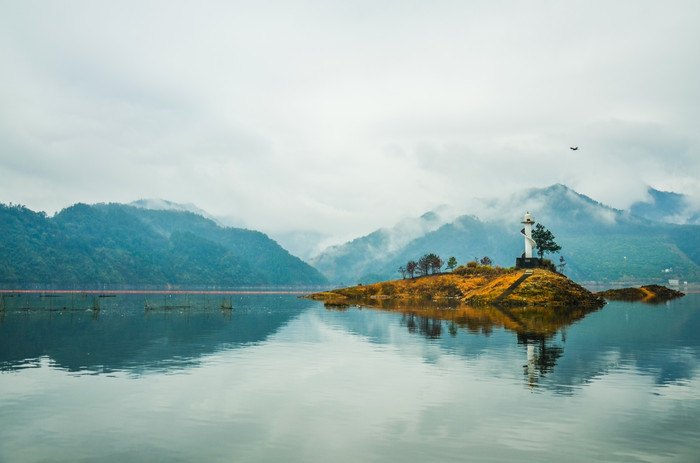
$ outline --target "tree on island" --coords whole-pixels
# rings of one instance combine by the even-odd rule
[[[414,278],[414,276],[418,266],[418,263],[412,260],[406,264],[406,271],[410,278]]]
[[[546,252],[553,253],[562,249],[554,240],[555,236],[541,224],[537,223],[534,230],[532,230],[532,239],[535,241],[536,249],[541,260]]]
[[[444,264],[444,262],[440,257],[435,254],[432,253],[427,255],[432,273],[440,273],[441,269]]]
[[[416,270],[420,275],[426,275],[438,273],[440,272],[442,266],[444,265],[444,261],[440,257],[433,253],[428,253],[430,254],[426,254],[419,259],[417,263]]]
[[[480,260],[480,264],[483,266],[491,266],[493,262],[492,261],[488,256],[485,256]]]
[[[403,280],[404,279],[406,278],[407,271],[405,267],[401,266],[398,269],[398,271],[401,275]]]
[[[453,256],[448,259],[446,268],[450,271],[457,267],[458,263],[455,257]]]
[[[564,273],[564,269],[567,264],[563,256],[560,256],[559,262],[560,262],[557,266],[559,273],[563,274]]]
[[[431,263],[430,262],[427,254],[426,254],[419,259],[417,263],[417,272],[421,275],[428,275],[430,271],[431,267]]]

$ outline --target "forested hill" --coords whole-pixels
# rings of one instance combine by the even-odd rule
[[[119,204],[73,205],[52,217],[18,206],[0,204],[0,283],[104,284],[147,285],[205,285],[222,287],[323,285],[327,283],[325,277],[312,267],[289,253],[263,233],[244,229],[220,227],[213,221],[190,212],[163,210],[150,210]]]

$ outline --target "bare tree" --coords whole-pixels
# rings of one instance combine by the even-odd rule
[[[406,264],[406,271],[410,278],[414,278],[414,276],[418,266],[418,263],[412,260]]]
[[[430,271],[431,267],[432,268],[430,260],[427,254],[426,254],[419,259],[417,267],[417,272],[421,275],[428,275]]]
[[[432,273],[440,273],[441,269],[444,264],[444,261],[437,255],[432,253],[427,255]]]
[[[563,256],[560,256],[559,262],[560,262],[557,266],[559,273],[563,274],[564,273],[564,269],[567,264]]]

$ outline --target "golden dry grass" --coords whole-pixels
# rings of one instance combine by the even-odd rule
[[[487,305],[497,300],[498,304],[510,307],[523,306],[572,305],[602,305],[602,300],[564,276],[547,270],[538,269],[508,295],[504,294],[523,275],[524,271],[505,272],[498,274],[486,274],[468,275],[446,274],[425,276],[420,278],[389,281],[370,285],[363,285],[315,294],[309,297],[334,305],[361,303],[380,300],[428,301],[448,299],[479,305]]]

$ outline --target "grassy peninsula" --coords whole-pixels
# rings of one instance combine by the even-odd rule
[[[478,267],[459,272],[431,275],[357,286],[313,294],[309,298],[323,301],[329,305],[339,305],[370,304],[380,301],[392,301],[415,302],[439,300],[453,301],[474,306],[494,305],[501,307],[534,307],[569,306],[583,308],[600,308],[606,303],[602,297],[589,291],[561,274],[545,269],[524,270],[496,269],[489,267]]]

